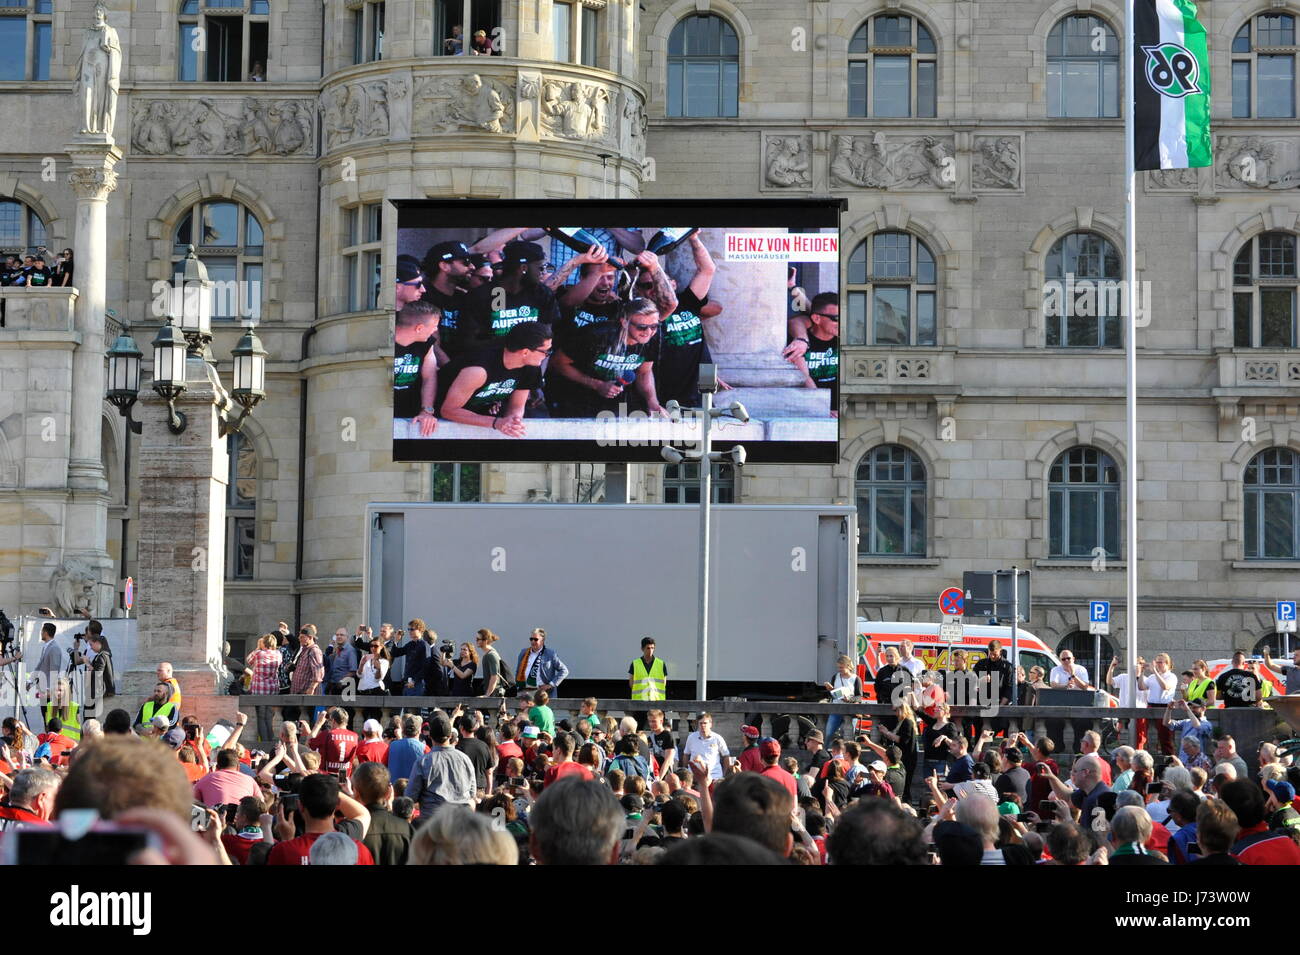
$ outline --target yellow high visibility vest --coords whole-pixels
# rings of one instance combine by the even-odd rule
[[[1211,678],[1207,677],[1200,680],[1194,679],[1189,682],[1187,693],[1187,700],[1194,701],[1199,699],[1203,700],[1208,689],[1215,681]]]
[[[142,706],[143,720],[144,725],[148,725],[155,715],[162,715],[168,718],[170,722],[173,718],[174,705],[170,700],[161,704],[156,703],[154,700],[149,700]]]
[[[69,739],[79,742],[81,737],[80,730],[81,726],[79,716],[79,704],[75,702],[70,702],[67,708],[69,716],[63,720],[63,726],[61,733]],[[51,702],[46,704],[44,716],[47,723],[53,717],[57,715],[58,711]]]
[[[632,699],[638,701],[654,701],[666,699],[666,669],[662,659],[656,657],[647,671],[643,657],[637,657],[632,664],[633,674]]]

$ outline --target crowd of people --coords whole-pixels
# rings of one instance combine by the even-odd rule
[[[25,287],[32,288],[55,287],[72,287],[74,277],[73,249],[67,248],[53,256],[42,246],[32,254],[24,255],[8,254],[0,271],[0,287]]]
[[[180,864],[781,864],[1300,864],[1300,769],[1282,741],[1265,741],[1247,764],[1232,739],[1195,715],[1169,721],[1183,756],[1165,756],[1123,746],[1105,751],[1099,733],[1087,731],[1069,758],[1050,736],[984,726],[974,743],[953,723],[945,703],[919,719],[906,702],[870,731],[831,737],[803,718],[775,718],[769,736],[748,722],[730,742],[705,712],[678,729],[654,703],[637,715],[602,714],[599,701],[588,697],[574,714],[550,706],[563,664],[553,657],[544,666],[544,634],[534,634],[516,672],[519,695],[443,711],[408,708],[385,719],[366,716],[366,705],[321,707],[274,725],[273,742],[244,741],[248,719],[205,728],[187,711],[169,664],[159,664],[157,686],[133,717],[123,708],[89,721],[51,700],[40,735],[11,717],[0,741],[0,840],[20,838],[24,828],[55,826],[70,809],[94,809],[109,828],[151,831],[162,847],[150,861]],[[367,668],[345,630],[336,633],[331,671],[303,633],[291,669],[328,688]],[[279,685],[279,650],[261,646],[251,657],[252,677]],[[475,689],[464,645],[441,655],[450,678]],[[655,672],[652,640],[629,677],[634,684]],[[368,673],[378,685],[390,678],[381,665]]]

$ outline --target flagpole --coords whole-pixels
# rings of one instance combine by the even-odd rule
[[[1135,159],[1135,31],[1134,0],[1125,0],[1123,73],[1125,94],[1124,118],[1125,154],[1125,266],[1126,450],[1127,454],[1126,511],[1126,605],[1127,671],[1134,689],[1134,697],[1130,705],[1136,705],[1137,661],[1137,635],[1138,627],[1137,604],[1138,566],[1137,482],[1139,462],[1137,435],[1137,378],[1136,345],[1137,285],[1135,196],[1136,182]],[[1137,721],[1133,720],[1131,729],[1135,746]]]

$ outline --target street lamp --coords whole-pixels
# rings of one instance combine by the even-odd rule
[[[120,413],[125,418],[130,431],[139,435],[142,431],[142,424],[131,417],[131,409],[138,397],[140,380],[140,363],[142,353],[131,335],[125,329],[107,352],[109,369],[108,376],[107,400],[118,408]]]
[[[161,327],[152,343],[154,365],[153,389],[167,402],[169,413],[168,428],[174,434],[179,435],[187,428],[187,417],[175,409],[175,400],[187,390],[185,364],[188,349],[185,340],[177,334],[177,328],[170,320]]]
[[[244,409],[233,421],[223,416],[220,425],[220,434],[224,436],[240,430],[244,421],[259,402],[265,398],[265,367],[267,352],[254,332],[249,327],[232,351],[234,365],[233,374],[234,385],[230,397]]]
[[[176,302],[173,313],[179,316],[179,327],[187,343],[189,355],[203,356],[206,348],[212,341],[211,321],[212,285],[206,267],[198,257],[194,246],[190,245],[187,250],[181,287],[173,289]]]
[[[701,433],[698,450],[682,451],[667,445],[661,449],[661,457],[670,464],[678,465],[687,460],[700,462],[700,563],[697,678],[696,699],[707,700],[708,617],[709,613],[710,561],[711,467],[713,463],[727,459],[737,468],[744,467],[747,452],[739,444],[726,453],[711,451],[710,425],[713,418],[730,417],[742,423],[749,421],[748,411],[736,400],[727,408],[714,409],[712,404],[713,396],[718,387],[717,367],[713,364],[701,364],[699,371],[699,386],[703,407],[698,409],[682,409],[674,399],[665,406],[671,418],[678,421],[683,411],[698,416],[701,423]]]

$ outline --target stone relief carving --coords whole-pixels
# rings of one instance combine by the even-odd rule
[[[641,99],[629,90],[623,90],[621,94],[622,100],[622,113],[625,133],[624,148],[627,154],[638,160],[644,158],[646,141],[647,119]]]
[[[410,109],[407,101],[410,90],[410,84],[406,78],[398,77],[389,77],[387,87],[387,101],[390,106],[390,132],[393,138],[405,140],[409,138],[410,132]]]
[[[1021,150],[1019,138],[1013,137],[979,136],[975,138],[976,156],[972,166],[972,180],[975,188],[1019,189],[1021,184]]]
[[[854,136],[842,135],[835,137],[835,153],[830,166],[831,179],[836,184],[882,189],[952,189],[955,184],[954,148],[951,142],[937,137],[923,137],[894,142],[881,131],[869,136]]]
[[[426,77],[417,81],[414,94],[412,127],[415,134],[445,133],[467,128],[493,133],[510,133],[514,131],[515,97],[513,90],[493,77],[470,74],[460,78]]]
[[[51,578],[51,588],[57,612],[64,617],[78,617],[83,611],[97,612],[96,589],[99,582],[98,574],[93,567],[83,559],[74,556],[66,558],[54,572]]]
[[[1149,170],[1148,173],[1150,186],[1157,189],[1173,189],[1184,190],[1197,188],[1199,181],[1198,171],[1194,169],[1166,169],[1164,170]]]
[[[245,96],[231,113],[219,108],[210,99],[188,100],[145,100],[134,104],[132,147],[137,153],[156,156],[169,155],[274,155],[285,156],[312,150],[314,144],[312,132],[312,107],[308,100],[266,100]]]
[[[1217,156],[1223,157],[1216,170],[1216,181],[1219,186],[1231,189],[1257,189],[1284,190],[1300,186],[1300,138],[1263,139],[1256,137],[1218,137],[1215,152]]]
[[[779,187],[789,187],[806,186],[811,184],[810,167],[810,151],[808,138],[800,136],[788,136],[784,137],[766,137],[766,163],[765,178],[768,185]]]
[[[353,85],[336,86],[326,94],[324,105],[325,126],[328,144],[328,148],[333,149],[363,135],[359,128],[359,117],[361,108],[360,97]]]
[[[389,136],[390,122],[388,100],[388,87],[386,82],[380,82],[367,85],[365,90],[369,103],[369,108],[366,113],[367,119],[365,135],[371,137],[385,137]]]
[[[558,137],[586,141],[597,141],[609,138],[612,127],[609,120],[610,92],[607,88],[584,83],[548,80],[544,82],[542,90],[542,131]]]

